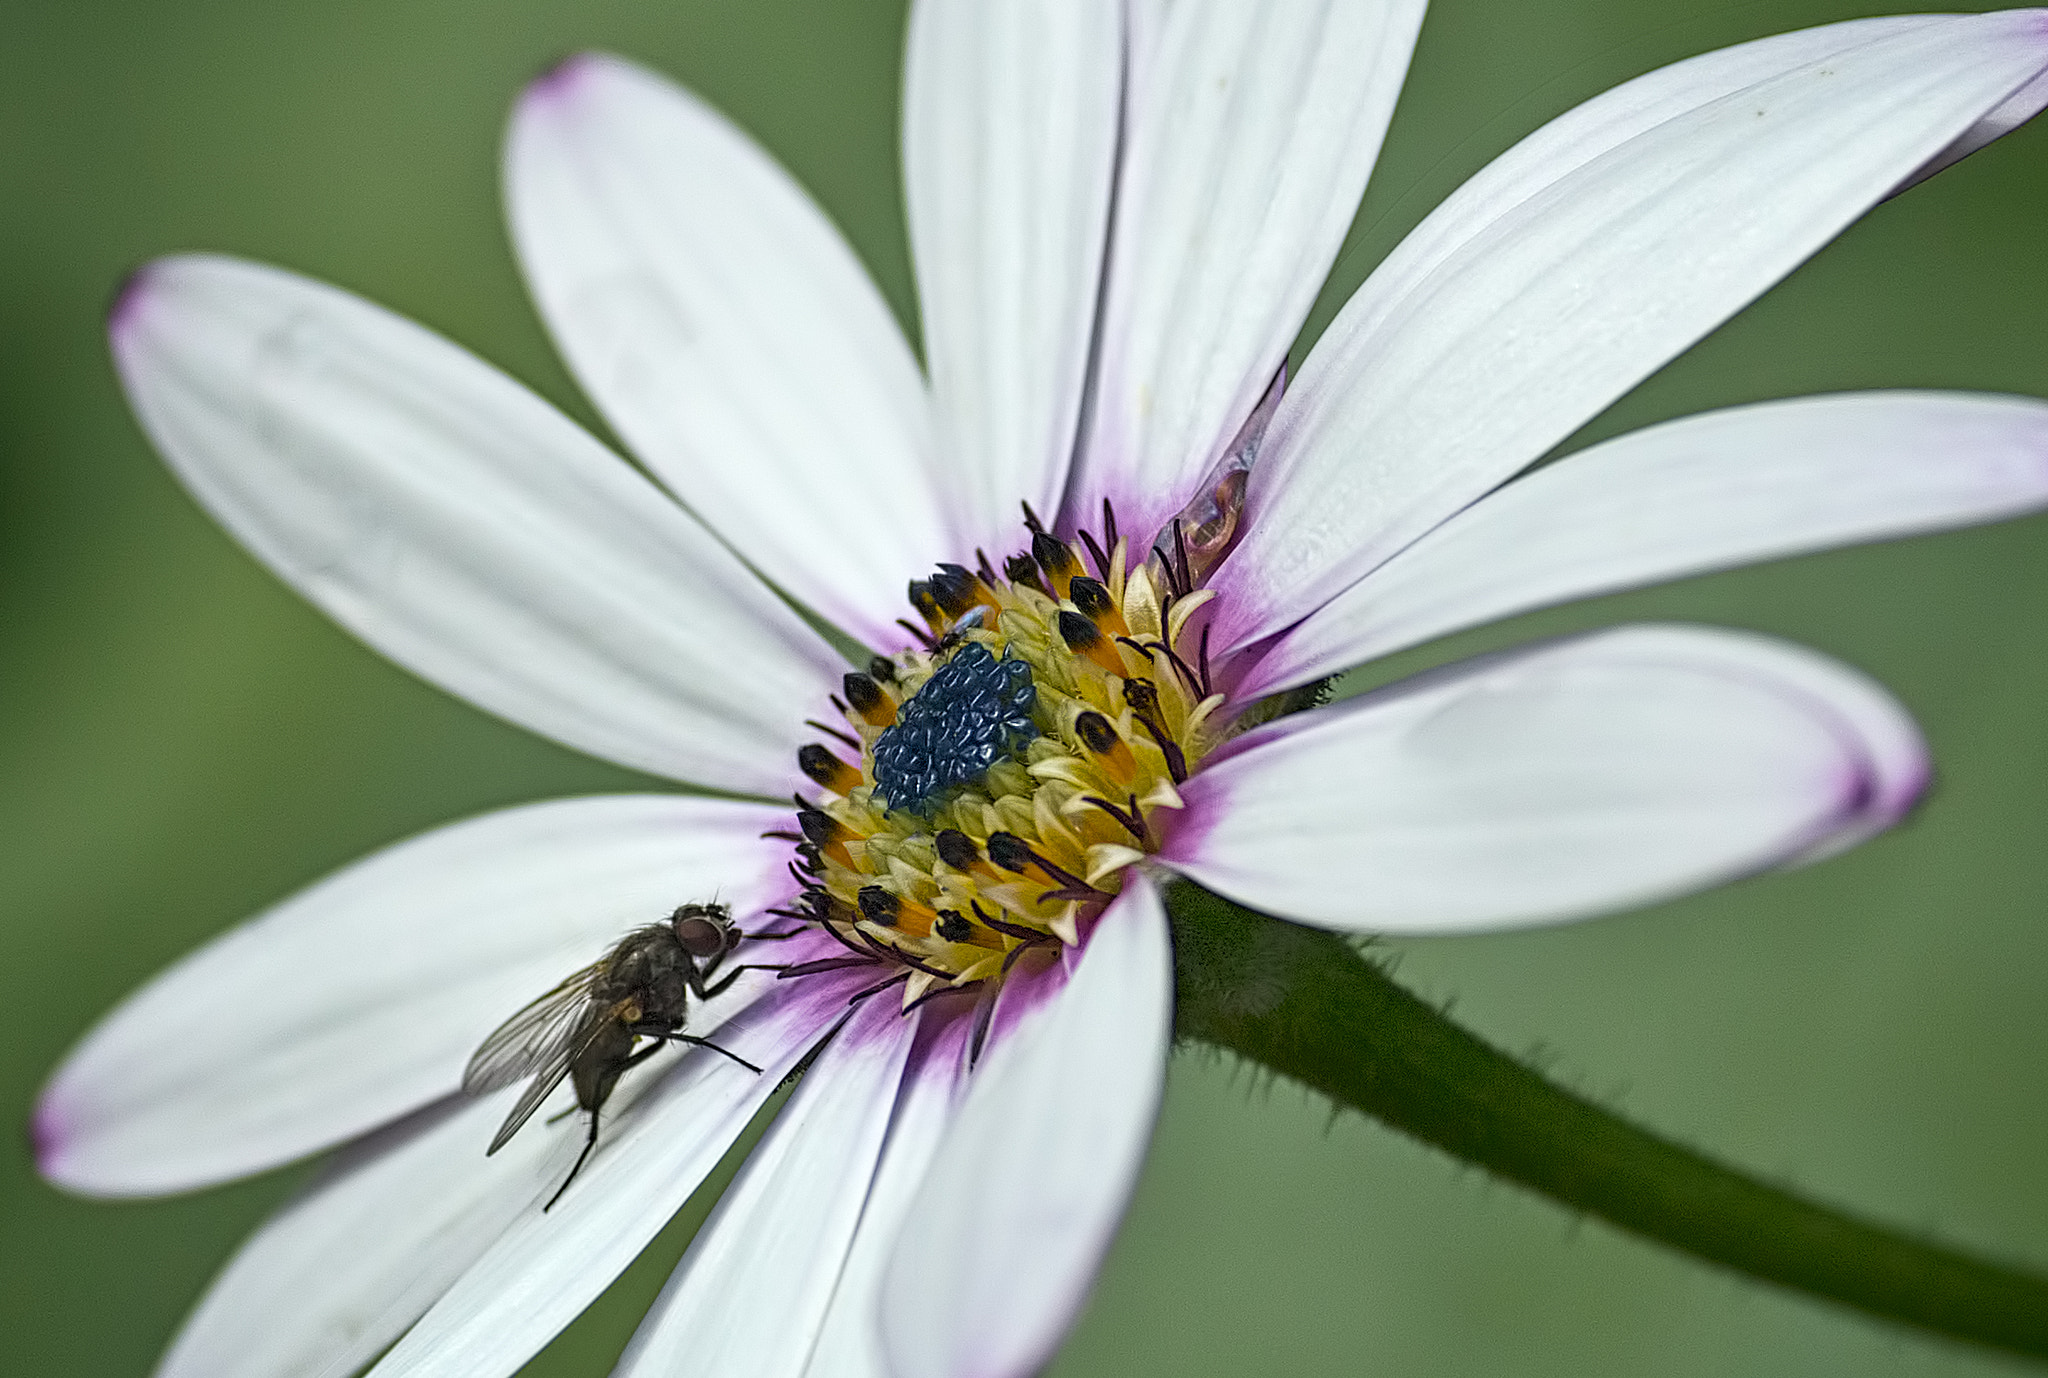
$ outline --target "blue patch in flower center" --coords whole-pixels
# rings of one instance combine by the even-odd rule
[[[900,708],[897,719],[876,740],[872,751],[875,792],[890,807],[922,812],[945,791],[980,779],[999,760],[1020,750],[1039,734],[1032,717],[1037,697],[1030,667],[1022,661],[995,658],[984,644],[968,642]]]

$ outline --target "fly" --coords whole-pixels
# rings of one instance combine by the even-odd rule
[[[981,626],[985,618],[986,607],[977,606],[956,620],[953,627],[931,645],[928,654],[934,658],[943,655],[964,643],[966,639],[966,633]]]
[[[671,1042],[706,1047],[758,1073],[761,1068],[703,1038],[682,1032],[690,996],[706,1001],[724,991],[747,969],[774,969],[743,965],[712,979],[743,935],[734,925],[727,905],[690,903],[677,908],[667,921],[637,928],[619,940],[603,958],[573,974],[512,1016],[481,1044],[466,1067],[461,1089],[477,1097],[530,1077],[529,1084],[496,1133],[486,1155],[501,1149],[566,1077],[572,1081],[579,1107],[590,1114],[588,1137],[568,1177],[543,1209],[552,1209],[596,1146],[601,1109],[623,1073]],[[635,1050],[642,1037],[656,1040],[649,1046]]]

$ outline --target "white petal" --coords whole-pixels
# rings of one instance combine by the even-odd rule
[[[780,987],[724,1025],[718,1043],[763,1069],[759,1076],[708,1050],[694,1050],[666,1061],[667,1074],[640,1073],[624,1081],[608,1107],[596,1153],[550,1211],[525,1212],[372,1371],[376,1378],[503,1378],[515,1372],[612,1282],[693,1192],[780,1083],[844,1012],[844,999],[857,986],[828,975]]]
[[[530,729],[629,766],[743,792],[777,796],[790,786],[797,733],[840,663],[832,651],[687,514],[536,395],[436,335],[350,295],[278,270],[223,258],[160,260],[133,281],[111,323],[115,356],[134,407],[158,447],[207,510],[287,582],[373,646],[428,679]]]
[[[1945,149],[1914,172],[1892,194],[1898,194],[1941,171],[2016,129],[2048,107],[2048,72],[2044,72],[1974,124]]]
[[[2048,506],[2048,403],[2023,398],[1900,391],[1814,397],[1735,408],[1671,422],[1596,445],[1503,487],[1456,515],[1284,634],[1244,680],[1239,692],[1248,698],[1310,681],[1449,632],[1542,606],[1778,556],[1998,519]]]
[[[1427,219],[1360,289],[1313,351],[1268,429],[1248,500],[1249,533],[1222,572],[1215,636],[1221,652],[1284,628],[1539,455],[1784,275],[1900,182],[2048,68],[2048,17],[2027,12],[1839,26],[1681,63],[1613,90],[1540,130],[1483,171]]]
[[[485,1149],[512,1096],[509,1092],[478,1103],[454,1102],[351,1148],[247,1241],[210,1287],[158,1368],[156,1378],[331,1378],[357,1372],[399,1336],[523,1213],[539,1210],[570,1165],[559,1151],[579,1137],[528,1130],[487,1161]]]
[[[1171,961],[1164,913],[1151,882],[1133,872],[1122,895],[1105,914],[1067,987],[988,1051],[975,1075],[887,1267],[881,1318],[883,1344],[897,1378],[1022,1378],[1045,1364],[1083,1303],[1136,1179],[1159,1103],[1171,1026]]]
[[[825,1050],[695,1240],[614,1371],[621,1378],[662,1378],[688,1372],[744,1374],[751,1378],[800,1378],[810,1359],[877,1168],[918,1018],[905,1016],[891,992],[870,1000]]]
[[[1167,10],[1154,49],[1135,58],[1127,151],[1121,171],[1092,422],[1070,497],[1069,521],[1094,525],[1103,497],[1115,500],[1120,527],[1143,539],[1181,508],[1259,400],[1298,331],[1338,250],[1380,149],[1423,14],[1423,0],[1291,0],[1253,5],[1237,0],[1182,0]]]
[[[787,891],[784,845],[760,841],[762,830],[786,825],[787,811],[757,804],[654,795],[566,800],[510,809],[430,832],[359,861],[186,957],[119,1006],[67,1057],[45,1092],[35,1118],[40,1166],[46,1177],[72,1190],[112,1196],[185,1190],[268,1168],[363,1132],[457,1088],[465,1062],[484,1037],[521,1006],[592,960],[632,925],[659,919],[681,902],[719,897],[747,916]]]
[[[921,0],[911,14],[905,70],[903,152],[906,195],[943,464],[939,476],[961,549],[985,548],[992,556],[1021,544],[1020,501],[1050,521],[1057,513],[1074,444],[1094,325],[1115,158],[1123,67],[1120,6],[1097,0]]]
[[[951,554],[932,487],[928,404],[915,362],[885,303],[843,237],[786,171],[728,120],[671,82],[614,57],[575,57],[530,87],[513,117],[506,154],[507,199],[518,254],[540,309],[580,381],[629,445],[676,494],[776,584],[834,623],[874,644],[899,642],[905,583]]]
[[[921,1203],[926,1173],[956,1106],[969,1019],[957,1016],[934,1037],[922,1039],[905,1076],[879,1166],[803,1378],[891,1378],[877,1327],[891,1252],[908,1216]]]
[[[1880,682],[1808,648],[1766,641],[1763,674],[1777,692],[1801,696],[1808,707],[1825,716],[1841,734],[1861,773],[1861,781],[1851,787],[1853,805],[1801,847],[1773,863],[1779,868],[1795,868],[1844,851],[1892,827],[1912,812],[1933,778],[1933,764],[1929,749],[1910,713]],[[1739,639],[1756,642],[1755,636],[1744,633]],[[1727,638],[1738,634],[1723,632],[1711,634]]]
[[[1182,788],[1189,807],[1162,857],[1206,886],[1271,913],[1347,931],[1459,932],[1560,920],[1653,902],[1811,856],[1873,832],[1901,816],[1927,780],[1926,752],[1905,712],[1870,680],[1811,651],[1751,635],[1677,627],[1630,627],[1451,667],[1249,735]]]

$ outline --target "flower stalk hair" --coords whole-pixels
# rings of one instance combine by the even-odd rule
[[[2048,1362],[2048,1278],[1974,1257],[1800,1197],[1677,1144],[1563,1087],[1469,1033],[1336,935],[1273,919],[1182,881],[1166,895],[1175,935],[1177,1034],[1228,1050],[1558,1204],[1757,1280],[1807,1293],[1895,1323]]]

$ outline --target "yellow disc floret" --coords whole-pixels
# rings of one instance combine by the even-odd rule
[[[1187,588],[1168,561],[1130,566],[1126,543],[1111,536],[1109,550],[1084,535],[1085,552],[1034,526],[1032,552],[1009,559],[1000,578],[984,558],[978,572],[953,564],[910,586],[922,644],[845,677],[844,731],[816,723],[842,746],[808,745],[798,761],[822,793],[799,810],[802,899],[792,915],[823,926],[852,950],[906,967],[905,1002],[1000,978],[1025,952],[1078,942],[1081,924],[1117,894],[1126,868],[1160,846],[1155,814],[1183,806],[1178,786],[1214,744],[1222,695],[1208,692],[1206,656],[1184,644],[1190,620],[1213,594]]]

